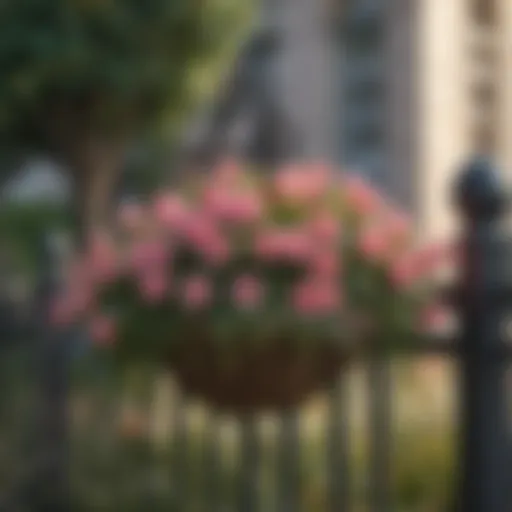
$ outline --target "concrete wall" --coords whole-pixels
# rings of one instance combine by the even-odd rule
[[[512,2],[509,0],[497,0],[498,21],[497,48],[498,49],[496,72],[497,70],[498,95],[499,107],[496,112],[497,116],[498,134],[497,146],[498,160],[504,171],[505,177],[509,182],[512,176]]]
[[[417,14],[418,44],[417,62],[420,64],[417,69],[418,89],[418,113],[416,121],[418,125],[418,157],[416,171],[417,175],[416,186],[417,209],[421,231],[427,236],[441,237],[451,233],[454,227],[453,210],[449,202],[449,194],[450,186],[459,167],[471,152],[468,122],[467,54],[468,0],[418,0],[419,10]]]

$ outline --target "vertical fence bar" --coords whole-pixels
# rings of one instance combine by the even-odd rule
[[[327,454],[328,512],[346,512],[350,510],[351,502],[351,486],[352,482],[350,473],[349,452],[349,412],[347,376],[343,374],[330,392],[329,401],[329,408],[328,427],[326,444]]]
[[[300,468],[300,418],[297,411],[291,410],[283,413],[281,417],[279,448],[278,474],[277,507],[278,512],[300,512],[301,477]]]
[[[220,425],[216,413],[208,414],[206,427],[204,433],[203,456],[203,489],[204,495],[202,500],[204,509],[213,512],[220,511],[222,506],[222,493],[224,480],[223,477],[223,467],[221,457],[221,451],[222,449],[220,435]]]
[[[460,361],[461,422],[460,449],[460,487],[456,505],[457,512],[505,512],[511,509],[508,493],[508,476],[510,468],[508,445],[508,423],[505,382],[506,364],[500,353],[503,338],[504,303],[499,295],[503,288],[503,281],[512,256],[506,249],[509,244],[503,238],[500,227],[500,222],[506,205],[505,196],[496,174],[489,162],[477,160],[468,165],[464,170],[455,190],[457,202],[464,221],[464,230],[462,248],[460,310],[462,330]]]
[[[258,512],[259,508],[261,483],[260,476],[260,467],[259,448],[260,450],[258,423],[254,418],[246,418],[241,420],[241,426],[240,455],[239,460],[240,464],[239,475],[237,503],[237,512]]]
[[[49,310],[51,301],[60,286],[60,267],[63,257],[56,237],[48,235],[42,240],[40,260],[40,281],[37,292],[36,319],[40,335],[38,349],[39,402],[37,406],[37,450],[44,467],[33,484],[29,498],[30,510],[58,512],[70,511],[70,500],[67,476],[68,472],[68,419],[67,415],[69,384],[69,344],[65,338],[67,333],[56,332],[49,323]]]
[[[391,459],[392,425],[391,382],[391,364],[376,353],[370,357],[368,370],[370,435],[369,444],[369,486],[369,508],[371,512],[391,512]]]
[[[174,409],[175,421],[173,440],[172,467],[172,482],[174,502],[177,511],[186,512],[189,510],[190,485],[190,450],[188,432],[188,420],[186,402],[181,393],[177,393],[175,397]]]

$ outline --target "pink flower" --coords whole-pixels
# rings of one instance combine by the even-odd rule
[[[221,190],[216,187],[206,191],[205,204],[207,211],[220,220],[235,223],[253,223],[261,218],[263,210],[261,199],[256,193],[250,192]]]
[[[131,248],[130,257],[130,263],[132,268],[138,273],[146,272],[148,269],[161,268],[165,266],[170,256],[165,244],[161,241],[157,240],[147,240],[145,241],[138,242]]]
[[[111,280],[117,276],[120,270],[119,259],[116,248],[111,238],[102,233],[95,233],[92,237],[89,254],[86,263],[89,269],[89,277],[98,282],[103,282]]]
[[[255,244],[255,252],[261,257],[267,260],[287,260],[293,262],[301,262],[308,261],[311,257],[314,251],[311,240],[307,233],[297,229],[275,229],[262,233],[256,237]]]
[[[134,203],[127,203],[120,206],[118,210],[118,220],[122,228],[131,231],[135,230],[141,226],[143,222],[144,218],[144,210],[140,204]]]
[[[206,307],[210,302],[212,298],[212,285],[210,280],[206,276],[200,275],[193,275],[186,279],[183,284],[183,300],[186,307],[192,310],[197,310]]]
[[[263,211],[263,205],[259,196],[254,193],[247,193],[237,198],[232,204],[226,213],[227,219],[234,222],[251,223],[257,221],[262,217]]]
[[[323,278],[335,278],[339,274],[340,268],[340,262],[341,256],[335,252],[320,249],[311,262],[311,270],[314,275]]]
[[[89,332],[94,343],[100,346],[109,346],[114,343],[117,332],[117,326],[115,320],[111,317],[102,315],[98,315],[91,320],[89,327]]]
[[[181,233],[184,239],[193,244],[200,246],[209,243],[214,236],[218,234],[217,226],[214,223],[213,219],[208,214],[196,212],[190,216],[184,224]]]
[[[263,297],[264,290],[261,282],[256,278],[250,275],[245,275],[238,278],[233,285],[232,294],[234,300],[237,306],[242,309],[252,309],[259,305]]]
[[[390,276],[392,281],[397,288],[402,289],[406,288],[419,280],[433,277],[434,272],[438,269],[445,263],[451,263],[450,247],[441,245],[432,245],[402,256],[396,259],[390,266]]]
[[[119,274],[120,267],[118,261],[113,257],[104,257],[106,258],[96,260],[92,262],[91,267],[91,277],[95,282],[100,283],[104,283],[113,281]]]
[[[394,286],[400,290],[404,290],[413,284],[418,279],[418,271],[415,259],[409,256],[405,256],[400,258],[399,258],[392,262],[389,271],[390,279]]]
[[[327,186],[328,181],[332,178],[333,173],[333,169],[331,165],[324,161],[317,161],[315,162],[310,162],[306,165],[306,169],[311,173],[318,177],[321,177],[325,186]]]
[[[147,301],[152,303],[161,301],[165,298],[168,291],[168,283],[166,277],[163,272],[157,271],[152,271],[142,276],[139,282],[139,287],[142,297]]]
[[[276,174],[275,181],[275,188],[279,196],[285,200],[295,202],[308,202],[319,198],[327,189],[329,176],[327,168],[319,165],[308,168],[303,166],[291,165],[281,170]]]
[[[376,210],[382,206],[382,200],[377,191],[368,183],[360,177],[352,175],[347,177],[343,180],[343,188],[342,193],[350,209],[358,215],[365,216],[376,212]]]
[[[384,260],[388,256],[389,248],[390,250],[389,239],[385,231],[377,227],[370,227],[362,230],[358,242],[358,247],[364,257],[373,262],[379,262]]]
[[[430,304],[421,311],[419,323],[420,323],[420,329],[427,330],[437,330],[442,328],[448,323],[449,317],[449,313],[447,309],[443,306],[439,304]]]
[[[386,221],[386,229],[391,237],[396,240],[405,240],[410,236],[411,232],[411,224],[410,219],[406,216],[397,212],[393,212]]]
[[[223,237],[219,235],[220,236],[213,236],[209,243],[205,244],[201,247],[201,251],[206,261],[210,264],[214,266],[218,266],[223,265],[228,261],[230,254],[230,250],[229,245]]]
[[[430,245],[419,250],[416,254],[416,258],[418,267],[422,274],[426,276],[431,274],[446,264],[451,264],[453,261],[453,248],[451,245],[440,244],[436,245]]]
[[[189,210],[185,202],[182,197],[172,192],[159,195],[154,202],[154,211],[156,219],[165,226],[174,229],[179,229],[187,219],[189,214]]]
[[[340,292],[338,288],[332,280],[318,280],[310,278],[296,286],[292,295],[292,302],[295,309],[299,314],[313,315],[333,313],[341,304]]]
[[[311,221],[310,228],[311,233],[314,238],[320,241],[333,242],[331,241],[336,240],[341,231],[340,222],[330,212],[324,211],[319,214]]]
[[[192,216],[184,227],[183,233],[184,239],[196,249],[199,253],[203,255],[207,262],[214,265],[219,265],[223,264],[228,260],[230,253],[230,248],[228,242],[212,219],[204,214],[197,214]]]

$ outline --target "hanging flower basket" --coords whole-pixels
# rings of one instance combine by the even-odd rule
[[[262,349],[244,353],[230,364],[219,354],[214,343],[203,341],[186,347],[172,363],[179,383],[190,394],[201,398],[220,409],[235,411],[242,413],[256,411],[288,408],[301,403],[313,392],[324,389],[334,382],[348,354],[342,350],[325,347],[313,356],[280,345],[277,341]]]
[[[88,247],[70,264],[67,285],[51,311],[58,324],[86,319],[95,344],[129,366],[148,361],[172,368],[183,390],[218,407],[240,413],[293,407],[334,382],[345,361],[365,342],[372,325],[372,338],[388,349],[414,331],[428,303],[432,273],[446,254],[437,247],[416,248],[406,218],[362,179],[342,174],[321,164],[300,164],[278,170],[272,177],[251,174],[231,160],[220,164],[210,175],[189,177],[181,188],[163,191],[145,205],[123,205],[112,229],[92,234]]]

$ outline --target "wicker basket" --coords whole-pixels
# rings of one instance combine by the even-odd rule
[[[273,411],[293,408],[301,404],[308,396],[333,384],[348,356],[348,352],[326,346],[311,352],[301,352],[286,344],[273,343],[268,346],[238,354],[234,360],[228,360],[212,342],[206,339],[183,344],[181,350],[174,355],[172,365],[176,378],[184,393],[205,401],[217,409],[239,415],[244,415],[267,411]]]

